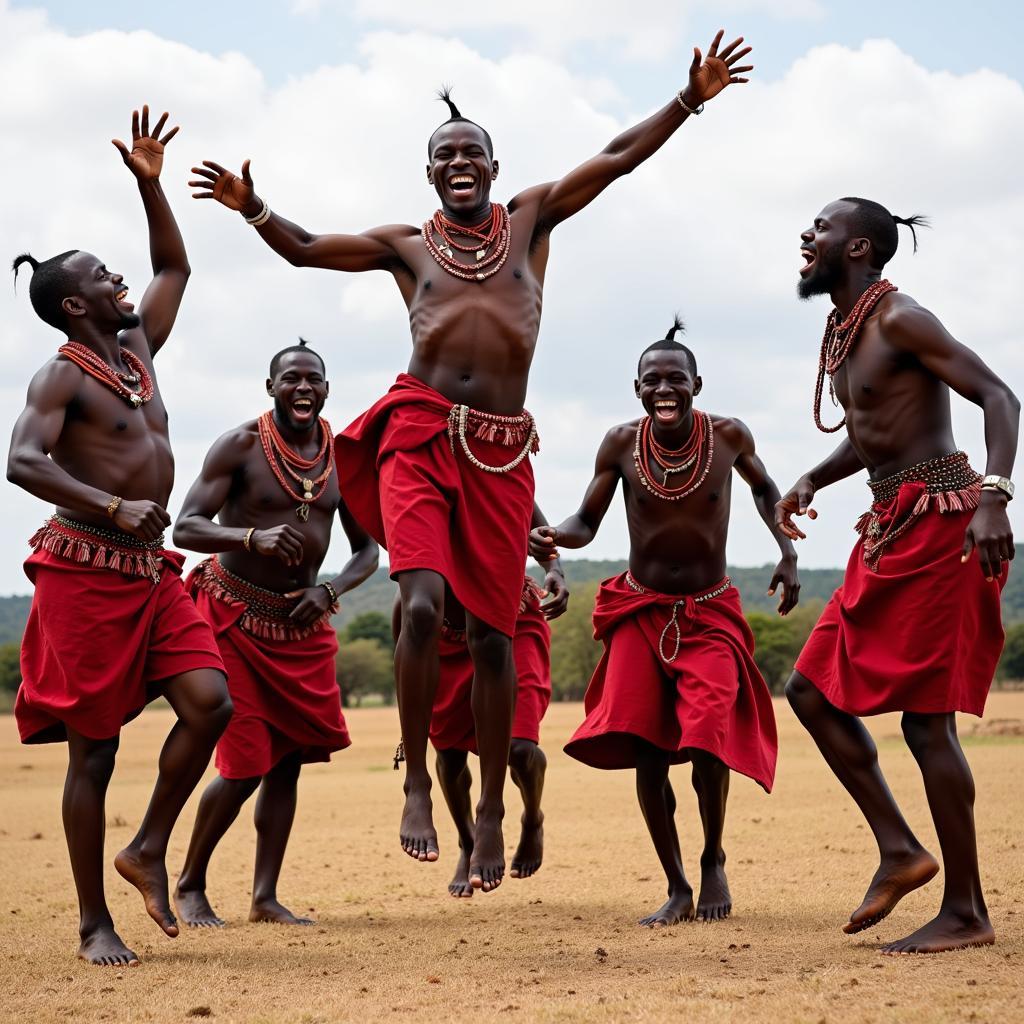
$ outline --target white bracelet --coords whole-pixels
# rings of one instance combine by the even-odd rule
[[[258,227],[265,223],[271,215],[271,211],[266,200],[263,200],[261,209],[258,214],[253,217],[245,217],[245,222],[251,226]]]
[[[703,102],[700,103],[696,109],[691,109],[685,102],[683,98],[683,90],[680,90],[675,97],[677,101],[686,114],[696,116],[703,112],[704,106]]]

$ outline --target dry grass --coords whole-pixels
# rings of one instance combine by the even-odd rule
[[[726,838],[736,915],[728,922],[649,932],[633,922],[662,901],[663,881],[635,805],[631,773],[601,773],[574,763],[557,751],[581,716],[578,705],[553,706],[544,727],[551,763],[547,794],[548,858],[538,877],[507,881],[497,893],[457,903],[445,891],[455,843],[451,827],[442,828],[442,862],[422,867],[407,859],[396,846],[401,777],[389,765],[398,726],[390,709],[354,711],[349,717],[356,745],[329,765],[308,768],[301,787],[300,811],[281,887],[282,899],[298,911],[314,910],[320,924],[304,931],[245,923],[255,836],[247,812],[228,835],[213,865],[210,897],[231,926],[165,940],[145,915],[139,900],[110,868],[108,896],[122,935],[146,961],[137,970],[100,969],[76,961],[76,904],[59,820],[64,748],[19,748],[12,719],[0,720],[0,912],[5,925],[0,985],[9,1020],[288,1022],[479,1019],[519,1021],[650,1020],[807,1022],[1022,1020],[1020,981],[1024,955],[1020,773],[1024,741],[1015,727],[964,735],[980,796],[977,810],[983,871],[999,941],[995,947],[928,958],[889,959],[876,953],[880,941],[899,937],[927,919],[939,903],[941,878],[906,899],[886,922],[859,937],[845,937],[838,927],[858,901],[875,865],[870,834],[785,706],[777,705],[783,753],[776,792],[768,798],[746,780],[734,780]],[[142,812],[154,771],[155,752],[171,721],[169,712],[154,709],[126,730],[108,805],[110,857],[128,839]],[[936,848],[917,772],[901,741],[895,717],[873,723],[889,779],[915,830]],[[684,853],[693,866],[699,847],[695,802],[685,769],[676,770]],[[996,694],[990,701],[990,719],[1024,720],[1024,694]],[[194,809],[192,801],[173,840],[170,865],[180,865]],[[517,818],[516,796],[509,792],[510,823]]]

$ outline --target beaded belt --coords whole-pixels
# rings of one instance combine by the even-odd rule
[[[711,600],[726,592],[732,585],[730,577],[725,577],[721,582],[710,589],[695,595],[688,595],[675,601],[672,606],[670,618],[659,638],[658,653],[665,664],[672,664],[678,656],[681,645],[683,633],[677,617],[681,609],[685,613],[689,605],[695,605]],[[626,584],[637,593],[648,594],[655,593],[636,581],[627,570],[626,577]],[[673,627],[675,631],[675,646],[671,657],[666,656],[664,649],[665,638]]]
[[[940,513],[952,511],[968,511],[977,508],[980,500],[982,477],[970,466],[966,452],[958,451],[911,466],[878,481],[867,481],[873,496],[872,508],[861,516],[854,527],[864,542],[863,560],[870,570],[877,571],[884,550],[905,533],[934,504]],[[914,505],[898,525],[890,516],[890,506],[897,500],[901,487],[909,482],[923,484],[924,488]]]
[[[95,568],[104,568],[130,576],[147,578],[155,584],[160,582],[162,560],[160,555],[163,545],[163,535],[149,543],[122,531],[105,529],[74,520],[59,514],[53,514],[28,541],[33,551],[45,550],[57,556]]]
[[[468,461],[477,468],[489,473],[500,474],[511,472],[531,453],[536,454],[539,450],[539,440],[535,422],[531,414],[527,411],[515,416],[498,415],[471,409],[465,405],[454,405],[449,413],[447,430],[451,449],[454,455],[457,440]],[[521,450],[513,460],[502,466],[492,466],[479,460],[470,450],[467,434],[477,439],[509,447],[521,445]]]
[[[299,626],[289,617],[299,600],[261,587],[227,570],[215,555],[196,566],[193,577],[194,584],[215,599],[231,604],[242,604],[246,609],[237,624],[247,632],[262,639],[279,640],[303,639],[327,625],[331,616],[339,609],[336,602],[310,626]]]

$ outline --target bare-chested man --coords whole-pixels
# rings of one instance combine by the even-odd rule
[[[174,471],[166,413],[152,364],[173,326],[190,272],[183,242],[159,181],[165,145],[178,129],[160,137],[168,115],[164,114],[150,132],[148,107],[133,114],[131,151],[120,140],[114,143],[137,182],[148,221],[153,278],[135,313],[124,279],[92,254],[75,249],[42,262],[24,254],[13,265],[31,264],[30,300],[38,316],[68,340],[34,377],[11,440],[7,478],[57,509],[35,536],[25,570],[36,587],[22,646],[22,684],[15,709],[22,742],[68,741],[69,765],[63,800],[63,819],[80,906],[80,958],[101,965],[138,964],[138,958],[115,933],[103,887],[104,803],[122,725],[159,694],[166,697],[179,718],[160,752],[158,780],[136,838],[114,859],[118,872],[142,892],[147,910],[169,937],[179,933],[168,899],[165,854],[171,828],[201,776],[232,711],[216,639],[181,586],[182,556],[161,547]]]
[[[314,923],[291,912],[277,900],[277,885],[296,808],[297,786],[301,763],[330,760],[330,753],[350,745],[334,669],[338,643],[330,618],[341,594],[361,584],[378,566],[378,545],[353,520],[340,497],[333,455],[333,434],[320,414],[329,390],[322,358],[301,342],[274,355],[266,384],[274,409],[223,435],[209,451],[201,474],[190,490],[174,530],[175,542],[192,550],[217,553],[197,567],[185,583],[217,637],[227,670],[234,715],[218,745],[216,762],[219,775],[203,793],[186,861],[174,895],[181,919],[194,926],[223,926],[206,897],[208,863],[216,846],[250,796],[260,788],[255,814],[257,845],[250,921],[295,924]],[[336,514],[349,540],[353,556],[334,580],[317,585],[317,574],[327,553]]]
[[[778,543],[781,555],[768,592],[784,587],[778,611],[785,615],[797,604],[799,589],[795,550],[773,521],[778,491],[757,453],[749,430],[741,421],[696,410],[692,403],[703,387],[692,352],[674,339],[682,324],[678,320],[665,339],[650,345],[640,357],[634,389],[647,415],[609,430],[598,451],[594,476],[577,513],[556,527],[539,527],[531,533],[531,551],[541,562],[559,547],[579,548],[592,541],[621,482],[630,538],[629,571],[601,583],[594,612],[595,635],[606,647],[585,696],[586,719],[564,749],[572,756],[599,769],[635,768],[641,810],[668,882],[668,901],[639,923],[659,927],[698,917],[708,922],[729,916],[732,907],[722,843],[730,770],[739,771],[771,791],[777,755],[776,727],[769,691],[753,660],[754,640],[742,612],[739,594],[725,573],[733,470],[750,486],[756,507]],[[704,833],[700,895],[695,909],[692,889],[685,876],[674,818],[676,802],[669,778],[669,765],[690,761]]]
[[[955,711],[981,715],[1003,642],[999,595],[1015,550],[1005,507],[1014,489],[1009,480],[1016,452],[1020,403],[974,352],[955,341],[934,315],[880,277],[898,247],[898,222],[914,228],[921,218],[897,218],[875,201],[848,197],[827,205],[802,234],[801,298],[828,293],[833,303],[822,344],[815,417],[821,430],[847,430],[835,453],[802,477],[778,505],[779,526],[793,539],[805,536],[793,523],[793,515],[817,516],[811,504],[817,490],[867,468],[874,503],[857,525],[861,538],[850,557],[845,576],[801,654],[786,690],[791,704],[837,776],[866,817],[877,841],[881,862],[861,905],[852,913],[843,931],[856,933],[881,921],[904,895],[929,881],[939,869],[901,814],[879,768],[876,747],[858,717],[901,710],[904,736],[920,767],[945,866],[945,889],[938,917],[907,937],[882,947],[887,953],[926,953],[994,942],[979,875],[973,814],[974,782],[956,734]],[[988,454],[984,479],[972,469],[952,438],[949,388],[983,408]],[[838,424],[822,425],[820,409],[825,380],[846,414]]]
[[[660,149],[690,115],[747,71],[740,39],[719,51],[719,31],[703,64],[696,48],[687,86],[651,117],[617,137],[603,151],[558,181],[526,189],[505,206],[490,202],[491,185],[499,171],[488,132],[460,115],[446,94],[453,116],[429,137],[426,175],[442,206],[422,228],[392,224],[357,235],[315,235],[271,212],[255,191],[246,160],[240,178],[212,161],[195,170],[196,198],[212,198],[243,214],[269,246],[292,264],[351,272],[381,270],[391,273],[408,308],[414,349],[409,367],[384,398],[338,436],[342,492],[356,519],[388,550],[391,574],[399,581],[404,624],[396,655],[397,694],[407,758],[401,844],[408,856],[429,862],[438,858],[425,751],[439,667],[437,653],[447,585],[467,613],[467,637],[474,664],[473,706],[480,750],[481,788],[471,872],[472,885],[490,892],[503,878],[502,802],[515,684],[511,642],[520,595],[533,502],[533,475],[528,456],[538,447],[533,418],[523,410],[529,369],[537,339],[551,231]]]

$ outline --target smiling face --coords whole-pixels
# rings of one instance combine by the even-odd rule
[[[274,400],[276,417],[279,423],[286,425],[296,432],[310,431],[317,422],[329,392],[323,364],[318,356],[312,352],[292,351],[280,356],[275,375],[267,380],[267,390]]]
[[[673,349],[656,349],[647,352],[641,357],[638,372],[639,376],[635,383],[635,392],[648,415],[652,417],[656,425],[668,431],[680,426],[691,410],[694,397],[700,393],[703,381],[696,373],[687,352]]]
[[[81,251],[68,259],[64,267],[76,278],[75,294],[65,297],[61,305],[67,317],[69,334],[74,334],[76,322],[84,319],[100,331],[113,333],[138,327],[141,321],[131,302],[127,301],[128,289],[121,275],[111,271],[94,255]]]
[[[800,253],[804,263],[799,272],[798,295],[803,299],[832,292],[843,284],[849,269],[849,260],[858,258],[853,246],[851,219],[855,209],[851,204],[841,201],[827,205],[815,218],[811,227],[802,232]]]
[[[498,162],[493,159],[488,138],[484,130],[470,121],[450,121],[436,130],[430,141],[430,161],[427,166],[427,179],[434,187],[445,210],[458,217],[472,215],[487,207],[490,201],[490,187],[498,172]]]

